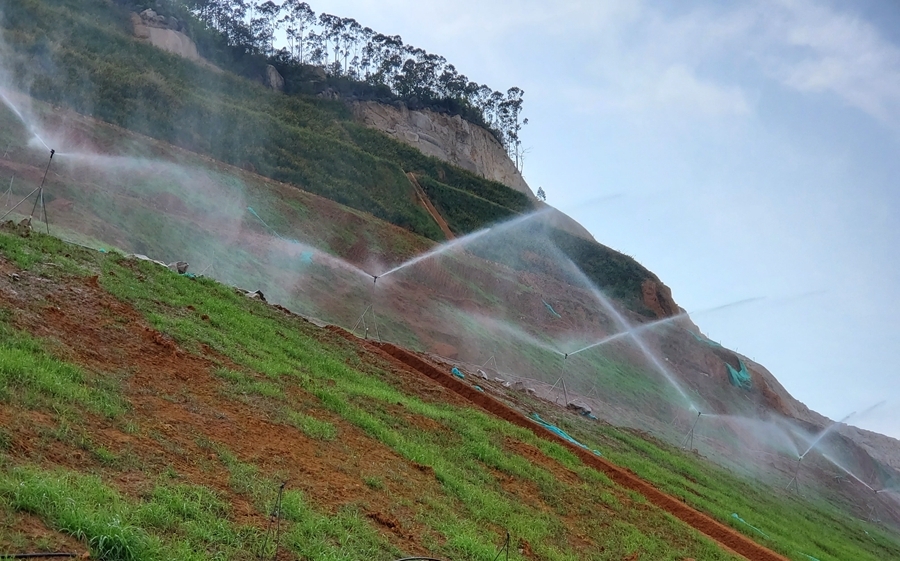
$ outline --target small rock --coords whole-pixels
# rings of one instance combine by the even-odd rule
[[[178,261],[168,264],[167,266],[170,270],[179,274],[184,274],[187,272],[189,265],[187,262],[182,261]]]
[[[32,230],[32,225],[30,216],[22,220],[18,225],[17,229],[17,233],[22,237],[29,237]]]

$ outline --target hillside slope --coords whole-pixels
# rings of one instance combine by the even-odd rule
[[[191,263],[189,270],[255,292],[298,313],[450,361],[470,374],[486,369],[484,389],[499,392],[522,409],[552,419],[673,494],[726,524],[756,536],[730,515],[736,511],[767,535],[766,544],[793,558],[878,559],[895,546],[876,526],[845,522],[846,516],[897,521],[896,505],[887,493],[874,496],[863,485],[886,489],[897,474],[879,462],[874,449],[833,435],[823,443],[834,461],[815,454],[803,463],[804,498],[778,493],[798,472],[797,456],[827,421],[802,408],[764,369],[702,337],[680,312],[662,281],[631,258],[552,226],[524,195],[433,158],[354,122],[342,103],[274,94],[246,80],[199,67],[135,41],[127,32],[128,14],[103,1],[24,1],[8,9],[2,22],[14,51],[3,53],[21,87],[46,100],[95,115],[106,123],[3,89],[25,120],[0,107],[0,171],[11,179],[3,211],[25,198],[16,220],[24,218],[48,167],[47,152],[33,137],[35,130],[57,149],[42,192],[53,233],[84,245]],[[49,274],[68,252],[43,238],[21,247],[11,237],[4,245],[11,338],[7,401],[22,407],[3,419],[15,451],[8,460],[22,480],[7,479],[6,505],[22,536],[37,522],[19,515],[30,512],[60,528],[70,516],[20,498],[11,490],[46,463],[87,472],[124,454],[131,462],[161,455],[177,466],[197,454],[225,465],[212,477],[227,498],[208,512],[150,525],[140,510],[160,508],[146,485],[121,503],[121,517],[139,521],[153,552],[194,540],[201,516],[252,515],[221,481],[254,470],[268,472],[269,491],[278,474],[257,448],[211,452],[196,440],[216,439],[205,433],[163,444],[166,427],[155,426],[132,456],[119,433],[94,448],[75,420],[149,407],[136,425],[171,413],[177,426],[218,426],[209,419],[239,418],[255,440],[274,438],[279,429],[254,434],[259,406],[282,412],[281,394],[301,393],[291,408],[304,412],[310,394],[323,400],[324,414],[335,414],[407,459],[428,450],[423,443],[441,440],[392,408],[357,388],[347,395],[380,414],[381,425],[302,384],[284,372],[323,375],[326,388],[360,378],[329,363],[300,368],[291,349],[313,344],[291,338],[296,323],[259,326],[250,318],[262,309],[242,308],[240,323],[213,323],[223,305],[210,296],[206,308],[175,298],[183,288],[162,281],[142,297],[130,292],[161,272],[114,262],[121,270],[82,255],[102,287],[128,306],[111,304],[81,269],[70,278]],[[46,355],[81,365],[100,386],[139,367],[146,340],[116,339],[131,325],[176,357],[189,355],[217,381],[261,399],[211,407],[215,415],[186,417],[132,388],[122,403],[74,387],[77,409],[40,397],[61,381],[82,379],[65,366],[44,384],[22,373],[22,353],[40,351],[22,331],[46,340]],[[465,503],[475,517],[413,546],[364,542],[382,555],[427,549],[460,558],[488,558],[499,533],[486,518],[485,504]],[[54,306],[75,318],[78,302],[31,309],[30,294],[48,297],[39,278],[56,278],[68,292],[97,300],[112,334],[89,329],[71,339],[55,327],[83,328],[52,316]],[[147,373],[136,379],[195,413],[218,386],[164,388]],[[526,516],[515,510],[538,493],[527,483],[499,512],[518,525],[541,517],[561,499],[550,497]],[[610,534],[581,546],[560,524],[540,534],[546,551],[594,551]],[[594,417],[687,446],[742,475],[735,476],[654,441],[609,428]],[[203,539],[204,547],[248,548],[259,523]],[[451,245],[434,246],[445,234],[418,199],[407,174],[413,175],[457,239]],[[439,480],[459,500],[471,500],[488,477],[479,467],[466,487],[445,473]],[[96,450],[94,463],[70,464],[71,447],[52,447],[71,437],[77,448]],[[124,493],[120,480],[137,474],[106,472],[101,497]],[[245,323],[289,340],[270,352]],[[492,449],[477,445],[464,452],[500,471]],[[290,417],[313,432],[338,433],[305,417]],[[36,265],[40,272],[26,290],[15,285]],[[176,378],[186,365],[175,366],[158,357],[158,366]],[[488,524],[491,534],[477,539],[462,530]],[[315,472],[340,479],[341,465],[331,464]],[[572,401],[585,405],[591,417],[563,410]],[[827,540],[816,537],[816,527],[836,528]],[[335,541],[354,532],[340,528],[329,534]],[[597,558],[631,555],[620,547]],[[384,432],[408,421],[408,433]],[[181,459],[164,455],[179,447],[187,451]],[[101,487],[68,473],[66,480]],[[864,479],[850,480],[840,470],[861,474]],[[644,348],[630,343],[639,329]],[[110,424],[89,425],[103,435]],[[328,557],[301,549],[300,557]],[[356,368],[352,353],[340,359]],[[644,555],[665,550],[653,544]]]
[[[282,559],[392,559],[411,554],[478,560],[493,559],[510,531],[510,559],[737,559],[606,476],[540,427],[528,431],[484,412],[453,391],[354,338],[323,329],[208,280],[187,278],[151,263],[88,251],[34,233],[28,240],[0,232],[0,374],[3,378],[0,463],[1,551],[21,552],[55,547],[84,551],[99,559],[248,559],[263,553]],[[799,560],[798,552],[813,551],[818,559],[881,559],[900,553],[900,547],[874,526],[840,519],[826,505],[800,504],[789,495],[777,497],[675,450],[606,427],[584,442],[643,472],[645,453],[678,467],[678,478],[655,481],[664,488],[730,502],[771,537],[763,541]],[[550,404],[534,403],[529,410],[570,426],[581,439],[578,415],[558,417]],[[873,539],[858,542],[848,537],[865,530]],[[777,559],[761,551],[748,559]],[[721,521],[747,531],[724,514]]]

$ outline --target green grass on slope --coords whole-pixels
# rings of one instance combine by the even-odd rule
[[[583,419],[567,416],[558,420],[559,424],[581,441],[604,451],[604,455],[619,465],[629,468],[658,487],[792,559],[807,561],[807,554],[823,561],[900,559],[900,545],[897,534],[888,533],[881,527],[861,520],[816,496],[800,498],[794,493],[783,492],[779,486],[776,490],[762,482],[739,476],[708,461],[645,436]],[[764,536],[745,526],[733,517],[734,512],[763,532]]]
[[[582,464],[568,450],[475,409],[425,401],[404,391],[397,378],[359,358],[356,349],[344,340],[208,280],[184,278],[152,264],[76,251],[38,236],[24,240],[0,233],[0,257],[42,273],[53,269],[44,263],[66,258],[87,260],[83,272],[58,273],[57,280],[99,272],[102,286],[143,313],[150,323],[189,351],[203,345],[233,362],[233,367],[216,371],[228,397],[270,415],[271,420],[295,426],[322,443],[340,443],[341,431],[324,419],[335,416],[435,477],[435,486],[421,491],[413,503],[407,495],[387,498],[413,514],[412,524],[422,529],[421,542],[438,556],[468,561],[492,561],[507,529],[516,543],[528,544],[538,558],[552,560],[617,560],[631,556],[676,561],[689,557],[712,560],[734,559],[713,543]],[[236,523],[229,504],[214,490],[181,480],[176,471],[159,473],[153,486],[136,496],[116,487],[133,470],[143,473],[142,458],[115,463],[95,474],[54,468],[10,449],[0,452],[0,515],[34,514],[51,527],[89,543],[95,559],[249,559],[267,545],[260,529]],[[295,489],[285,494],[282,545],[302,560],[394,559],[403,555],[352,501],[327,515]],[[263,521],[272,508],[276,486],[283,474],[270,472],[214,441],[199,443],[226,467],[231,491],[246,498]],[[524,443],[559,461],[575,475],[564,480],[514,451],[513,443]],[[47,401],[33,405],[51,414],[62,402],[91,415],[91,400],[64,399],[47,390]],[[387,493],[397,473],[366,473],[359,483],[374,492]],[[62,361],[48,374],[66,381],[73,376]],[[33,351],[55,362],[52,343],[37,341],[34,346],[49,344],[48,351]],[[424,418],[434,429],[422,430],[408,420]],[[114,421],[138,434],[142,427],[128,427],[130,416]],[[90,394],[91,385],[86,376],[74,383]],[[114,460],[119,450],[108,450],[97,455]],[[292,397],[299,390],[314,398],[298,401]],[[123,404],[107,414],[121,416]],[[510,559],[523,559],[514,547]],[[513,481],[527,492],[508,488]],[[15,355],[3,348],[0,356]]]
[[[274,93],[253,82],[194,64],[130,37],[127,13],[103,0],[23,0],[4,7],[0,23],[14,54],[7,62],[22,88],[41,99],[209,156],[277,180],[288,182],[436,241],[445,239],[439,227],[417,200],[405,172],[414,172],[455,233],[466,233],[534,208],[532,202],[522,193],[430,157],[380,132],[355,124],[346,106],[339,102]],[[649,274],[633,260],[597,245],[556,235],[562,248],[597,284],[632,308],[643,312],[640,285]],[[115,138],[109,138],[103,149],[119,153]],[[63,153],[70,147],[56,146]]]
[[[144,312],[155,327],[189,349],[203,343],[241,365],[264,375],[271,384],[298,384],[315,395],[324,408],[342,417],[411,462],[431,467],[447,495],[425,498],[430,511],[421,520],[449,541],[438,548],[457,559],[491,559],[500,536],[479,529],[486,525],[503,527],[528,541],[537,554],[545,559],[575,559],[567,544],[568,529],[558,517],[574,515],[567,504],[583,504],[587,512],[596,511],[615,518],[615,531],[610,535],[599,517],[585,516],[580,521],[586,534],[604,536],[604,554],[596,559],[616,559],[638,551],[657,559],[679,559],[699,545],[701,552],[692,554],[703,559],[728,558],[709,543],[682,535],[672,543],[666,532],[683,533],[665,514],[633,511],[609,493],[610,482],[582,466],[559,446],[539,441],[527,432],[475,410],[428,404],[409,396],[375,376],[364,374],[349,365],[358,364],[358,359],[334,343],[324,345],[299,325],[287,326],[282,314],[263,306],[256,306],[225,288],[208,281],[193,281],[137,263],[144,282],[134,282],[133,263],[109,260],[105,265],[104,287]],[[521,457],[504,454],[501,447],[505,437],[528,441],[565,460],[569,467],[582,473],[586,481],[572,489]],[[504,491],[494,475],[495,471],[536,482],[542,501],[559,509],[555,516],[537,512]],[[443,424],[454,433],[450,439],[423,431],[395,417],[395,405]],[[259,387],[259,395],[277,400],[278,393]],[[170,310],[184,309],[188,304],[196,309],[188,315],[174,314]],[[648,524],[668,529],[647,534]],[[199,314],[209,315],[210,322],[199,321]]]
[[[448,179],[454,186],[518,211],[531,205],[521,193],[440,162],[383,135],[354,124],[344,104],[277,94],[245,79],[204,68],[129,37],[127,13],[101,0],[25,0],[4,8],[2,23],[6,40],[14,48],[13,73],[37,97],[207,155],[304,188],[436,240],[444,239],[437,225],[417,202],[404,172],[412,169]]]
[[[360,359],[355,348],[339,338],[213,282],[179,276],[155,265],[81,251],[40,235],[24,240],[0,233],[0,255],[16,265],[59,281],[100,271],[102,287],[143,313],[150,323],[190,352],[205,346],[234,363],[216,371],[227,396],[323,443],[341,443],[342,433],[328,417],[342,419],[414,465],[427,466],[439,484],[436,490],[424,490],[414,504],[401,496],[390,499],[414,513],[414,523],[423,529],[422,542],[437,555],[460,560],[491,560],[506,529],[544,560],[621,559],[636,554],[647,559],[731,559],[712,543],[585,466],[566,449],[479,411],[421,399],[406,392],[397,378]],[[96,557],[109,559],[248,558],[265,545],[260,530],[233,523],[228,506],[215,491],[160,474],[154,487],[139,497],[123,495],[110,475],[78,473],[42,465],[16,455],[9,434],[1,435],[0,511],[7,516],[32,512],[50,526],[89,542]],[[822,561],[900,558],[896,537],[873,525],[854,520],[826,503],[784,494],[672,448],[596,422],[561,415],[556,422],[580,440],[690,504],[798,561],[811,555]],[[49,412],[60,423],[52,438],[73,440],[119,474],[141,468],[140,458],[126,461],[126,452],[99,448],[71,422],[78,415],[104,415],[127,428],[127,409],[109,375],[81,370],[55,357],[55,343],[20,334],[10,323],[11,310],[6,310],[0,354],[6,401]],[[302,559],[387,559],[400,554],[352,502],[327,515],[294,489],[285,496],[284,544]],[[226,466],[232,491],[247,498],[262,517],[270,512],[280,474],[267,472],[215,441],[202,444]],[[570,470],[577,478],[563,480],[509,447],[517,441],[535,447]],[[363,474],[360,484],[376,492],[388,494],[392,473]],[[733,520],[733,511],[764,532],[763,536]],[[435,429],[417,429],[411,418],[425,418]],[[508,489],[510,480],[526,485],[527,494]],[[296,388],[313,399],[293,399]],[[572,536],[591,544],[576,549]],[[535,404],[549,419],[557,415]]]
[[[488,200],[445,184],[428,177],[421,177],[419,181],[423,189],[442,216],[447,222],[453,232],[457,234],[463,234],[477,230],[487,224],[504,221],[517,215],[508,208],[501,206]]]

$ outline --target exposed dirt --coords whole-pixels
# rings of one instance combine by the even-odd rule
[[[531,431],[540,437],[561,443],[577,455],[584,463],[601,471],[619,485],[642,494],[649,502],[666,511],[715,541],[728,550],[743,556],[752,561],[786,561],[786,558],[760,545],[739,533],[654,487],[631,473],[584,449],[561,439],[549,431],[531,421],[521,413],[512,409],[486,394],[475,389],[461,380],[439,370],[422,358],[392,344],[382,344],[376,346],[401,363],[454,391],[490,413]],[[557,466],[554,472],[566,470]],[[372,343],[362,343],[374,346]]]
[[[104,372],[120,380],[132,409],[125,419],[140,426],[140,433],[126,433],[125,427],[94,415],[84,419],[80,429],[94,445],[121,451],[131,460],[140,462],[142,469],[123,472],[108,470],[121,492],[134,496],[146,495],[161,472],[173,468],[181,479],[215,489],[232,504],[232,520],[264,529],[267,517],[228,485],[229,473],[210,444],[223,445],[244,462],[256,464],[263,473],[275,474],[301,490],[316,504],[333,513],[343,505],[356,504],[390,521],[391,542],[409,553],[428,553],[418,540],[425,531],[390,495],[394,494],[407,496],[440,491],[433,474],[424,472],[337,417],[319,415],[339,428],[340,439],[332,442],[313,441],[298,430],[278,422],[273,413],[228,397],[224,384],[212,372],[218,365],[233,366],[208,351],[205,357],[192,355],[146,324],[135,310],[107,294],[95,278],[57,284],[20,270],[14,293],[8,276],[0,277],[0,306],[14,310],[14,324],[36,335],[59,341],[60,351],[70,360],[95,372]],[[18,457],[78,470],[98,469],[97,460],[90,452],[59,441],[48,441],[47,434],[57,423],[45,414],[17,409],[0,412],[0,423],[13,429],[13,449]],[[384,480],[384,491],[367,488],[364,476],[386,473],[398,475]],[[316,399],[296,389],[295,401]]]
[[[407,175],[416,193],[417,197],[420,202],[436,222],[447,239],[452,240],[455,236],[446,221],[431,201],[419,183],[417,177],[412,172],[408,172]]]

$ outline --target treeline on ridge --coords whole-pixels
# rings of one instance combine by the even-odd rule
[[[386,35],[364,26],[354,19],[323,13],[317,15],[308,3],[296,0],[175,0],[117,0],[135,10],[151,9],[178,15],[186,22],[196,18],[203,26],[189,25],[191,33],[203,55],[246,76],[262,76],[266,64],[271,64],[284,76],[286,93],[317,94],[327,90],[346,98],[385,101],[403,101],[411,109],[428,109],[461,117],[490,131],[506,149],[518,168],[523,168],[521,130],[528,121],[522,117],[524,92],[520,87],[511,87],[504,93],[470,80],[443,57],[405,43],[399,35]],[[276,46],[278,37],[286,37],[286,46]]]

